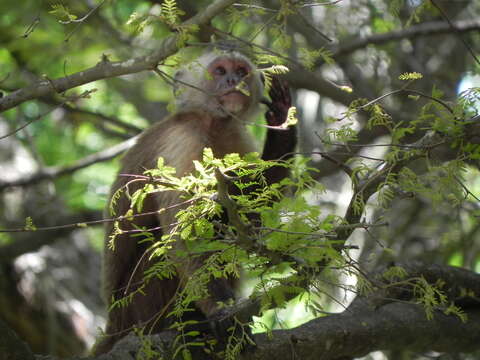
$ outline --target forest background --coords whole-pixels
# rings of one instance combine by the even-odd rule
[[[478,359],[480,347],[480,228],[479,135],[480,3],[473,1],[420,0],[258,1],[162,1],[90,0],[57,2],[4,0],[0,4],[0,340],[0,359],[28,359],[40,354],[67,357],[86,354],[104,324],[105,308],[100,296],[101,250],[103,246],[103,211],[122,153],[131,146],[134,136],[169,113],[173,90],[169,77],[213,40],[228,39],[248,46],[260,68],[283,64],[290,70],[283,76],[290,85],[297,110],[299,137],[298,155],[309,159],[308,168],[314,183],[290,204],[292,212],[315,214],[319,223],[296,229],[298,236],[307,230],[336,238],[329,264],[322,264],[301,290],[280,281],[267,296],[275,296],[276,309],[265,311],[254,328],[261,332],[268,328],[274,338],[256,334],[257,350],[245,356],[265,360],[273,353],[304,359],[460,359]],[[248,126],[260,143],[264,132],[260,115],[257,124]],[[256,281],[252,276],[246,283],[246,295]],[[141,347],[142,341],[132,342],[124,346]],[[296,164],[304,172],[306,162]]]

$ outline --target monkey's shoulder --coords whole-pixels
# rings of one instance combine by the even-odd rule
[[[139,138],[139,143],[143,140],[147,140],[152,137],[158,140],[160,134],[170,135],[172,133],[187,133],[190,137],[191,129],[200,130],[203,123],[211,122],[213,118],[208,112],[196,108],[194,109],[186,109],[173,114],[166,117],[145,130]],[[172,139],[166,139],[166,141],[170,141]]]
[[[163,157],[167,165],[173,166],[177,167],[184,157],[198,157],[206,143],[206,135],[196,123],[207,116],[203,113],[190,111],[171,115],[148,128],[140,135],[135,144],[122,158],[122,171],[138,174],[142,173],[147,169],[155,168],[158,157]]]

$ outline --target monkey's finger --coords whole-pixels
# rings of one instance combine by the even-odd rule
[[[261,103],[265,104],[268,107],[269,111],[269,112],[273,113],[273,115],[277,117],[283,112],[288,111],[289,106],[286,106],[282,103],[279,104],[279,101],[271,102],[270,102],[266,100],[261,100]]]
[[[272,80],[272,86],[271,90],[269,94],[273,102],[274,101],[282,102],[285,104],[289,106],[291,105],[291,96],[289,87],[287,82],[276,77],[275,76]]]
[[[269,94],[272,100],[277,100],[281,99],[282,95],[281,87],[282,86],[280,81],[278,77],[272,77],[272,82]]]
[[[278,91],[280,94],[282,100],[283,98],[283,102],[286,103],[288,102],[289,105],[291,105],[291,95],[290,88],[287,82],[285,81],[279,81]]]

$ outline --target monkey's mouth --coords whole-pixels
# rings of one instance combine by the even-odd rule
[[[236,90],[237,89],[233,89],[226,92],[219,96],[219,102],[227,111],[236,113],[246,108],[248,104],[249,97],[240,91]]]
[[[230,96],[231,95],[235,95],[245,97],[247,97],[247,95],[242,92],[241,91],[234,88],[233,89],[227,90],[220,94],[220,97]]]
[[[248,102],[248,96],[243,93],[240,91],[233,89],[234,90],[229,90],[220,95],[219,99],[221,104],[224,106],[232,105],[236,105],[242,107],[244,107]]]

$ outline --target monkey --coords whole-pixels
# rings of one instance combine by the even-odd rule
[[[294,126],[279,130],[274,128],[284,123],[291,104],[291,97],[287,84],[273,76],[270,94],[271,102],[262,97],[263,87],[261,73],[246,56],[235,50],[230,49],[222,50],[215,49],[207,51],[196,60],[178,71],[174,78],[176,85],[174,89],[176,112],[145,130],[136,143],[124,156],[119,174],[142,175],[146,169],[154,168],[159,157],[163,157],[166,164],[175,168],[177,176],[187,175],[194,170],[193,160],[201,160],[203,151],[207,147],[211,148],[215,157],[220,158],[230,153],[246,154],[257,150],[254,142],[244,124],[253,116],[261,103],[267,104],[268,109],[265,115],[268,127],[262,156],[264,160],[285,160],[291,157],[296,143],[296,131]],[[149,261],[148,250],[149,246],[131,235],[128,231],[140,228],[156,229],[155,236],[159,238],[173,229],[176,211],[155,212],[162,208],[174,208],[181,201],[175,192],[147,196],[144,202],[142,212],[150,215],[119,220],[123,232],[115,237],[113,250],[108,244],[114,225],[107,222],[103,264],[104,297],[108,301],[134,294],[126,306],[116,307],[109,310],[105,333],[92,351],[97,355],[110,351],[114,344],[136,326],[145,328],[148,333],[157,333],[167,328],[174,321],[167,317],[176,294],[182,287],[182,278],[188,278],[201,264],[198,259],[187,265],[180,263],[176,265],[176,275],[171,278],[153,279],[145,283],[141,293],[132,293],[142,284],[144,273],[155,259]],[[211,279],[208,285],[209,297],[194,302],[195,311],[189,315],[191,319],[204,320],[214,319],[219,311],[218,302],[225,302],[234,298],[236,279]],[[270,168],[264,173],[268,183],[275,183],[288,176],[288,169],[279,166]],[[122,216],[130,207],[130,201],[125,195],[115,201],[115,213]],[[112,186],[110,198],[132,179],[127,176],[118,176]],[[131,194],[142,185],[132,182],[128,189]]]

